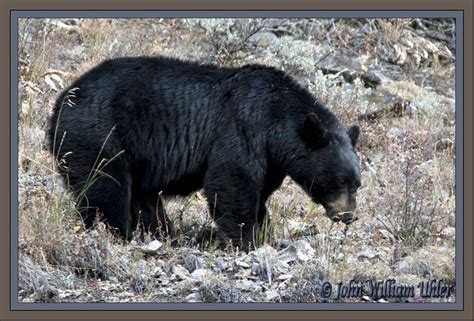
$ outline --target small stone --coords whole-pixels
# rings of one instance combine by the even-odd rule
[[[158,277],[163,273],[163,269],[159,266],[155,266],[152,270],[152,274],[154,277]]]
[[[404,260],[403,260],[396,262],[393,266],[393,271],[397,273],[411,274],[413,271],[412,267]]]
[[[267,292],[266,290],[265,296],[267,301],[269,301],[279,298],[280,296],[278,292],[274,290],[268,290]]]
[[[389,129],[388,132],[389,135],[394,136],[400,137],[401,136],[404,134],[404,130],[398,127],[393,127]]]
[[[190,273],[197,269],[203,268],[205,265],[204,259],[193,254],[189,254],[191,255],[185,256],[184,261],[184,266]]]
[[[179,280],[184,280],[189,278],[189,271],[182,266],[178,264],[177,264],[173,266],[172,271],[173,273],[172,278]]]
[[[59,29],[67,30],[68,31],[75,30],[79,27],[75,24],[71,24],[68,19],[65,24],[65,22],[58,20],[59,21],[53,20],[52,19],[50,23],[55,26]]]
[[[255,275],[260,273],[261,271],[261,267],[259,263],[255,262],[253,262],[251,268],[251,273]]]
[[[287,227],[289,231],[292,235],[294,235],[298,233],[302,233],[306,227],[306,225],[304,222],[293,220],[290,219],[287,223]]]
[[[443,228],[440,233],[440,237],[445,238],[454,238],[454,237],[456,233],[456,229],[454,227],[450,227],[448,226],[444,228]]]
[[[379,255],[374,252],[370,247],[366,247],[356,255],[359,261],[363,261],[365,259],[371,260],[374,259],[379,258]]]
[[[20,113],[20,117],[26,116],[29,112],[31,108],[30,109],[30,105],[28,101],[23,101],[21,104]]]
[[[258,261],[258,262],[262,263],[266,259],[270,260],[277,257],[278,255],[277,251],[272,247],[268,245],[264,245],[256,250],[254,253],[254,255]]]
[[[145,253],[150,254],[157,253],[157,251],[161,248],[163,244],[159,241],[157,240],[153,240],[153,241],[144,246],[141,247],[141,250]]]
[[[304,223],[304,222],[293,220],[289,220],[288,223],[288,229],[290,233],[292,236],[303,235],[311,235],[318,234],[318,230],[317,230],[316,226]]]
[[[279,257],[280,261],[286,264],[297,260],[297,250],[290,246],[285,249],[281,251],[280,250]]]
[[[224,271],[228,268],[229,265],[228,264],[223,258],[217,258],[215,262],[215,267],[217,270]]]
[[[294,276],[291,274],[283,274],[277,277],[279,278],[276,279],[281,280],[287,280],[292,278]]]
[[[280,256],[280,260],[286,263],[297,260],[305,262],[313,258],[315,254],[315,250],[311,246],[309,243],[303,240],[299,240],[290,244],[287,249],[279,252]]]
[[[204,281],[208,278],[210,277],[211,273],[212,272],[206,269],[197,269],[193,271],[190,276],[194,279],[195,279],[199,281]]]
[[[256,284],[254,282],[247,280],[243,280],[241,281],[237,281],[236,286],[243,291],[249,291],[255,288],[256,288]]]
[[[249,268],[251,267],[250,264],[247,263],[247,262],[239,260],[236,260],[235,264],[236,262],[236,266],[237,265],[244,268]]]
[[[250,42],[251,42],[258,46],[265,47],[271,47],[275,46],[279,44],[279,38],[272,32],[265,31],[261,31],[256,33],[249,38]]]
[[[188,295],[184,298],[185,303],[186,302],[192,303],[197,302],[202,302],[201,297],[199,293],[192,293]]]

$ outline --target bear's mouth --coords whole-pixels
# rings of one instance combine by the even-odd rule
[[[358,217],[351,212],[339,212],[341,213],[336,213],[331,215],[331,213],[328,214],[330,214],[329,216],[332,221],[337,223],[338,222],[342,222],[347,225],[348,225],[352,223],[357,220],[358,220]]]

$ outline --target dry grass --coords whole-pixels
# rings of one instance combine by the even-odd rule
[[[29,19],[20,21],[19,142],[19,299],[26,302],[111,302],[200,300],[206,302],[240,302],[261,301],[284,302],[318,302],[322,299],[315,292],[323,280],[337,282],[368,278],[382,279],[392,277],[412,283],[432,277],[454,280],[454,235],[446,235],[445,230],[454,226],[455,203],[454,184],[454,100],[435,88],[423,87],[415,76],[421,67],[399,72],[400,79],[384,81],[377,90],[384,90],[410,103],[403,117],[382,117],[373,121],[358,121],[358,116],[380,107],[372,98],[374,89],[366,88],[359,79],[348,85],[340,75],[324,75],[314,67],[327,53],[338,51],[364,60],[364,64],[378,66],[382,59],[374,48],[399,42],[413,21],[396,19],[365,22],[337,20],[284,20],[276,27],[286,32],[265,42],[250,40],[255,33],[275,27],[275,20],[229,20],[225,21],[156,19],[78,19],[70,20]],[[363,131],[358,148],[361,160],[363,184],[358,194],[358,208],[360,219],[347,229],[328,220],[320,206],[314,204],[290,179],[286,179],[281,188],[267,201],[271,218],[257,238],[275,250],[268,255],[271,264],[253,274],[235,262],[244,257],[250,267],[258,258],[241,253],[234,248],[218,249],[215,243],[209,242],[194,249],[189,247],[196,230],[213,224],[205,200],[199,192],[188,197],[168,200],[165,207],[175,221],[181,235],[178,249],[166,242],[157,256],[147,256],[137,249],[143,242],[137,239],[125,245],[99,223],[91,231],[85,231],[74,207],[74,201],[55,171],[52,157],[45,147],[45,133],[55,97],[64,86],[103,59],[124,56],[133,56],[157,54],[225,65],[241,65],[247,63],[263,63],[273,65],[290,73],[332,109],[346,126],[358,122]],[[290,265],[292,277],[283,281],[278,279],[276,253],[283,246],[299,240],[306,240],[316,252],[310,260]],[[180,264],[191,272],[197,268],[214,270],[213,274],[199,282],[179,277],[172,268]],[[453,84],[452,62],[423,67],[426,74],[445,73],[448,83]],[[249,292],[242,284],[252,279],[257,290]],[[220,260],[231,267],[221,270],[214,268]],[[359,253],[371,250],[377,255],[367,259]],[[368,31],[357,39],[354,33],[363,29]],[[370,30],[379,35],[380,41],[370,36]],[[197,258],[187,262],[182,257]]]

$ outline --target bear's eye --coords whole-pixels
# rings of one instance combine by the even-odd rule
[[[357,189],[361,187],[361,183],[360,179],[357,179],[355,183],[356,190]]]
[[[344,177],[343,179],[342,177],[342,182],[340,182],[344,185],[349,186],[355,185],[353,183],[353,179],[352,179],[349,177]]]
[[[355,194],[359,188],[360,188],[361,184],[359,180],[358,180],[353,184],[348,185],[350,186],[349,192]]]

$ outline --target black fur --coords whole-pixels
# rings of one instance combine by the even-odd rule
[[[311,195],[315,201],[322,203],[343,188],[360,185],[360,176],[357,157],[353,149],[359,132],[358,128],[350,131],[351,137],[329,110],[318,103],[314,97],[283,72],[270,67],[250,65],[239,68],[222,68],[212,65],[203,65],[159,57],[123,58],[105,61],[79,78],[58,98],[50,129],[50,145],[59,160],[66,160],[60,168],[76,195],[80,195],[92,170],[103,159],[112,161],[102,163],[100,176],[85,192],[78,205],[87,225],[91,224],[98,209],[110,226],[117,227],[124,237],[130,236],[141,212],[144,228],[154,232],[172,227],[165,216],[159,195],[186,195],[203,187],[208,200],[210,212],[220,230],[235,243],[252,243],[254,229],[261,223],[266,213],[265,201],[280,185],[285,176],[289,175]]]

